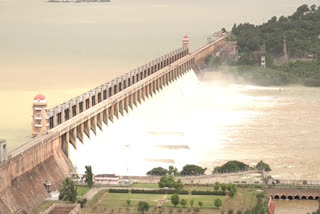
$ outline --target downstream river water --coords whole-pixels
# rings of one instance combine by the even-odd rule
[[[272,16],[289,15],[302,3],[319,4],[319,0],[244,0],[240,1],[228,0],[173,1],[169,0],[114,0],[109,3],[51,4],[41,0],[0,0],[0,101],[0,137],[8,140],[9,150],[31,139],[31,107],[33,98],[38,92],[46,95],[50,108],[170,51],[181,46],[181,38],[187,33],[191,39],[191,48],[195,50],[205,43],[208,35],[219,30],[223,27],[230,29],[234,23],[249,22],[257,24],[265,22]],[[231,159],[241,160],[251,165],[262,159],[272,165],[272,176],[286,179],[320,179],[318,151],[320,91],[318,88],[308,88],[297,86],[267,88],[229,83],[225,83],[210,73],[200,83],[191,72],[183,79],[145,103],[95,137],[95,142],[87,142],[84,146],[95,143],[96,155],[89,154],[96,163],[94,169],[106,173],[100,162],[112,161],[108,171],[120,174],[143,174],[153,166],[173,164],[180,167],[187,162],[201,164],[211,170],[215,166]],[[81,161],[76,161],[80,171],[83,169]],[[94,156],[107,158],[96,160]],[[118,130],[126,130],[126,135]]]
[[[71,158],[79,172],[83,173],[86,165],[91,165],[96,173],[114,173],[124,175],[143,175],[152,168],[161,166],[167,169],[169,165],[174,165],[180,169],[186,164],[198,164],[208,168],[207,174],[211,172],[214,167],[230,160],[238,160],[253,165],[262,160],[270,164],[272,170],[271,175],[276,178],[287,179],[302,179],[319,180],[320,171],[319,167],[320,161],[317,157],[320,150],[318,141],[320,117],[320,88],[308,88],[299,86],[277,87],[260,87],[248,85],[239,85],[229,82],[225,82],[218,73],[206,73],[203,81],[199,81],[194,72],[190,72],[150,99],[148,99],[132,111],[116,120],[114,124],[103,127],[103,133],[99,129],[97,135],[91,134],[91,139],[85,138],[84,144],[78,143],[77,152],[71,147]],[[277,213],[307,213],[315,210],[318,205],[318,201],[277,201]]]

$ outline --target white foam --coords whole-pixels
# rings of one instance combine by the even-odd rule
[[[152,97],[143,102],[113,123],[109,122],[109,126],[103,125],[103,133],[98,129],[96,137],[91,131],[91,140],[86,137],[82,145],[78,140],[78,150],[76,151],[70,146],[71,161],[76,165],[79,173],[83,173],[86,165],[92,165],[94,173],[114,173],[122,175],[143,175],[152,168],[161,166],[166,168],[170,165],[174,165],[180,169],[186,164],[196,163],[206,160],[211,160],[215,158],[210,155],[210,151],[218,149],[223,147],[223,141],[226,137],[222,132],[225,125],[239,124],[244,117],[250,116],[250,112],[239,111],[230,107],[235,103],[247,102],[248,97],[235,93],[234,87],[227,88],[217,87],[205,83],[200,83],[194,71],[190,71]],[[187,146],[191,149],[168,149],[159,147],[159,145],[174,145]]]

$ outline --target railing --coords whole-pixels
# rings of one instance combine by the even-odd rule
[[[75,116],[55,127],[49,130],[47,134],[40,135],[34,138],[28,142],[9,152],[8,156],[8,160],[18,155],[23,155],[23,152],[27,150],[40,143],[44,143],[49,140],[53,139],[69,131],[79,125],[83,123],[92,117],[103,111],[107,109],[118,101],[136,92],[141,89],[148,84],[176,68],[180,65],[186,62],[192,58],[188,55],[176,61],[170,65],[154,73],[147,77],[124,89],[116,94],[97,104]]]
[[[212,46],[221,41],[225,39],[226,39],[227,36],[225,36],[227,35],[223,36],[212,42],[211,42],[208,44],[202,47],[191,53],[191,56],[195,57],[197,55],[203,51],[207,49],[211,46]]]
[[[57,203],[54,204],[45,211],[40,214],[50,214],[54,209],[59,208],[65,209],[66,208],[71,210],[67,213],[70,214],[76,214],[80,213],[80,204],[55,204]],[[64,211],[63,213],[65,213]]]
[[[73,98],[66,102],[57,106],[56,106],[48,111],[49,114],[51,114],[55,115],[55,109],[59,109],[63,106],[68,106],[69,110],[73,106],[69,104],[72,103],[76,103],[73,101],[83,99],[82,101],[84,101],[89,98],[91,93],[96,93],[93,95],[97,96],[96,91],[97,90],[99,90],[103,88],[107,85],[111,86],[113,91],[114,82],[117,82],[120,79],[125,79],[129,76],[131,77],[132,75],[136,76],[136,74],[139,74],[138,80],[136,80],[136,83],[142,80],[140,78],[141,67],[144,70],[149,68],[150,70],[150,64],[152,68],[152,66],[159,65],[161,64],[164,68],[167,61],[168,60],[172,58],[177,60],[174,61],[177,61],[182,58],[184,57],[183,53],[189,49],[186,48],[180,48],[178,49],[173,51],[152,61],[141,66],[136,69],[125,74],[95,88],[77,97]],[[120,92],[116,92],[115,94],[111,95],[112,96]],[[158,67],[157,73],[160,69]],[[102,91],[101,91],[97,93],[102,93]],[[86,110],[83,111],[87,111],[87,108]]]
[[[80,113],[75,116],[51,129],[45,134],[40,135],[34,138],[28,142],[9,152],[8,156],[8,160],[13,158],[18,155],[23,155],[23,152],[33,147],[38,144],[42,144],[48,141],[56,138],[60,136],[81,124],[101,112],[107,109],[114,104],[123,99],[133,94],[155,80],[164,75],[168,73],[182,65],[188,61],[194,59],[195,55],[207,48],[224,39],[226,37],[222,37],[198,50],[191,54],[185,56],[177,60],[163,68],[139,81],[128,87],[122,90],[110,97],[106,99],[86,110]]]

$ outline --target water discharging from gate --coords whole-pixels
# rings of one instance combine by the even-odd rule
[[[83,144],[79,141],[77,151],[70,145],[70,156],[79,173],[83,173],[86,165],[91,165],[95,174],[104,173],[115,173],[121,175],[145,175],[146,172],[154,167],[161,166],[167,168],[170,164],[180,168],[188,163],[197,163],[207,158],[210,150],[215,150],[222,147],[220,138],[225,137],[220,133],[222,125],[226,124],[230,125],[239,123],[243,117],[252,115],[252,112],[244,112],[230,111],[225,105],[231,105],[235,102],[243,101],[246,102],[247,97],[239,94],[235,94],[232,88],[224,89],[217,87],[215,91],[211,90],[207,90],[208,85],[200,83],[194,71],[192,70],[168,86],[152,97],[143,102],[113,123],[109,122],[109,127],[104,124],[102,133],[97,127],[97,135],[91,132],[91,139],[88,139],[86,135]],[[224,100],[224,103],[216,103],[220,100]],[[212,106],[215,103],[216,107]]]
[[[108,126],[104,125],[103,133],[97,128],[97,137],[91,131],[91,141],[85,137],[84,145],[78,142],[78,151],[74,151],[71,145],[71,158],[80,173],[84,171],[84,165],[92,165],[94,173],[115,173],[119,175],[143,175],[153,167],[174,165],[180,169],[187,164],[197,164],[208,168],[207,173],[209,174],[215,166],[220,165],[230,160],[236,160],[244,162],[252,166],[261,160],[267,162],[272,168],[271,175],[275,178],[285,179],[320,180],[320,174],[318,152],[320,148],[318,141],[320,118],[319,114],[320,96],[320,88],[311,88],[300,86],[272,87],[264,87],[234,84],[232,81],[226,82],[227,77],[220,72],[207,72],[200,82],[194,72],[190,71],[155,95],[136,107],[127,114]]]

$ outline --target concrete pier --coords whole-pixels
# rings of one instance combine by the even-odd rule
[[[97,126],[102,132],[103,122],[107,125],[113,122],[115,117],[119,120],[119,114],[123,115],[135,106],[142,104],[145,99],[150,98],[157,93],[160,93],[163,86],[167,86],[192,68],[201,66],[207,56],[213,55],[221,49],[226,42],[226,35],[222,35],[219,39],[206,45],[190,54],[188,38],[184,38],[183,47],[169,53],[121,76],[116,79],[101,85],[85,93],[51,109],[45,111],[48,121],[48,131],[41,133],[30,141],[10,152],[6,161],[0,164],[0,213],[15,213],[21,210],[29,213],[43,201],[48,196],[42,183],[47,180],[54,184],[54,189],[58,189],[63,179],[69,175],[74,169],[69,159],[69,149],[70,145],[77,149],[77,137],[82,144],[84,141],[84,133],[89,139],[91,131],[97,135]]]

